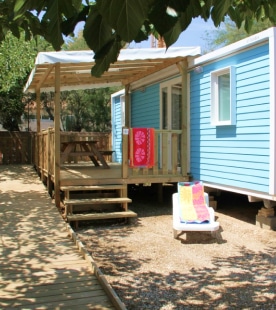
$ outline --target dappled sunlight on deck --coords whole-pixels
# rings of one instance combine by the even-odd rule
[[[0,212],[0,308],[11,309],[18,308],[23,309],[59,309],[63,307],[69,309],[115,309],[115,307],[95,273],[95,265],[88,262],[68,236],[68,225],[63,220],[44,187],[31,166],[0,166],[0,191],[1,195]]]

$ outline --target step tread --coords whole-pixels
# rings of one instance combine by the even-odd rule
[[[137,217],[137,214],[134,212],[130,210],[127,211],[115,212],[98,213],[80,214],[75,214],[67,215],[67,220],[69,221],[88,220],[108,219],[115,218],[136,217]]]
[[[93,185],[75,186],[62,186],[59,188],[63,191],[77,191],[94,190],[102,190],[119,189],[124,189],[126,186],[122,184],[111,184],[109,185]]]
[[[101,198],[75,199],[68,199],[64,200],[64,202],[66,205],[87,204],[100,204],[119,203],[131,203],[132,201],[132,200],[126,197],[113,197],[109,198]]]

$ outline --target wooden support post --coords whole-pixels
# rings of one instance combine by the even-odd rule
[[[122,178],[125,179],[128,177],[128,153],[129,129],[127,128],[122,128],[122,146],[123,144],[122,153]]]
[[[37,107],[36,110],[37,126],[37,132],[38,134],[41,130],[41,108],[40,93],[40,89],[37,89],[36,92],[36,103]]]
[[[39,173],[42,171],[40,171],[39,160],[39,151],[40,153],[39,144],[39,134],[41,130],[40,123],[40,89],[37,89],[36,92],[36,101],[37,107],[36,111],[37,125],[37,133],[35,137],[36,141],[35,142],[36,147],[35,150],[35,164],[36,168]]]
[[[129,133],[128,129],[130,126],[130,93],[129,95],[130,89],[130,85],[128,84],[126,85],[125,86],[125,118],[124,123],[127,128],[122,128],[122,166],[121,170],[122,178],[124,179],[128,177],[128,147]]]
[[[55,154],[54,158],[55,162],[54,169],[54,177],[55,197],[55,201],[56,207],[60,208],[60,63],[56,63],[55,68],[55,87],[54,118],[54,131],[55,129],[54,136],[55,134],[54,141],[54,150]]]
[[[188,97],[189,91],[188,84],[187,61],[186,59],[177,64],[177,65],[182,77],[182,121],[181,119],[182,124],[181,147],[181,171],[182,175],[186,176],[189,171],[188,170],[188,144],[189,123],[188,121],[189,117],[188,102]]]
[[[157,190],[158,197],[158,201],[159,203],[163,203],[163,185],[162,183],[158,183],[158,192]]]
[[[125,85],[125,126],[129,128],[130,126],[130,85],[128,84],[129,85]]]
[[[47,134],[47,152],[48,150],[47,157],[47,168],[46,166],[47,174],[47,189],[50,196],[52,196],[52,183],[50,170],[51,162],[51,158],[50,135],[50,129],[48,129]]]

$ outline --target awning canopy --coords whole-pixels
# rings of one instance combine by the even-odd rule
[[[167,50],[163,48],[122,49],[117,61],[111,65],[108,71],[103,74],[100,78],[95,77],[91,75],[91,69],[94,64],[93,51],[71,51],[49,52],[43,52],[39,53],[36,59],[34,68],[31,73],[24,90],[25,92],[48,91],[54,91],[55,78],[55,64],[60,62],[60,90],[66,90],[87,89],[103,87],[109,87],[117,85],[127,85],[144,77],[168,67],[181,61],[187,57],[200,55],[201,52],[200,47],[172,47]]]

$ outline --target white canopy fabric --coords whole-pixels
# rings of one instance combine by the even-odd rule
[[[163,48],[127,49],[122,49],[116,62],[111,65],[108,71],[103,74],[100,78],[95,77],[91,75],[91,68],[94,66],[93,51],[71,51],[45,52],[39,53],[36,59],[34,67],[25,86],[24,92],[35,92],[40,89],[40,91],[54,91],[55,77],[55,64],[60,63],[60,90],[67,90],[86,89],[104,87],[108,87],[118,85],[125,85],[138,80],[144,77],[182,61],[189,56],[195,57],[201,54],[200,47],[172,47],[167,50]]]

